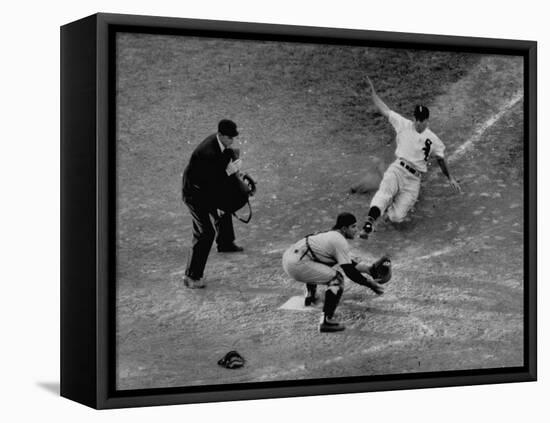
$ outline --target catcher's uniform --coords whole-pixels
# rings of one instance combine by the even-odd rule
[[[282,262],[284,270],[290,277],[299,282],[321,284],[328,284],[336,278],[340,272],[335,266],[337,265],[348,264],[352,262],[350,255],[350,248],[348,243],[344,236],[338,231],[333,230],[308,236],[300,240],[285,251]]]
[[[372,200],[370,206],[375,206],[379,208],[382,214],[386,212],[389,219],[394,222],[399,222],[403,220],[416,201],[419,194],[422,174],[426,172],[428,159],[432,154],[443,158],[445,147],[441,140],[427,127],[421,134],[417,132],[412,121],[391,110],[388,117],[396,132],[396,146],[395,155],[398,159],[392,163],[385,172],[379,188]]]

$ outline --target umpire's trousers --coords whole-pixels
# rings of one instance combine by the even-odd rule
[[[232,214],[224,214],[220,219],[217,212],[190,200],[183,200],[189,209],[193,220],[193,237],[192,246],[188,258],[185,274],[193,279],[197,280],[202,278],[206,264],[214,239],[219,246],[229,245],[233,243],[235,239],[232,218]]]

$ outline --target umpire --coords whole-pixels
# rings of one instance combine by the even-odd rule
[[[188,258],[184,280],[184,285],[190,288],[205,288],[202,278],[206,264],[214,239],[216,239],[218,252],[241,252],[243,248],[235,244],[235,237],[231,213],[226,213],[220,216],[217,207],[216,201],[220,196],[229,177],[239,171],[240,164],[235,151],[230,147],[238,135],[237,126],[233,121],[225,119],[218,122],[218,131],[205,139],[194,150],[184,171],[182,181],[182,199],[189,209],[193,222],[193,238],[191,250]]]

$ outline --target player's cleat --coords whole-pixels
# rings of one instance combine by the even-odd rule
[[[374,220],[370,217],[368,217],[363,227],[363,230],[368,234],[372,233],[374,229],[373,223],[374,225]]]
[[[370,217],[368,217],[359,235],[360,238],[364,239],[368,239],[369,235],[373,232],[374,228],[374,220]]]
[[[191,289],[198,289],[205,288],[206,286],[203,281],[194,279],[186,275],[183,279],[184,286]]]
[[[324,316],[323,316],[322,320],[319,326],[319,331],[322,332],[336,332],[345,330],[345,326],[337,321],[333,319],[330,319]]]
[[[241,252],[245,249],[233,243],[232,244],[222,245],[218,245],[217,250],[217,251],[222,253]]]

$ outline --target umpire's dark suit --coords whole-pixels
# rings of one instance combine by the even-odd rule
[[[189,208],[193,221],[193,239],[192,248],[188,260],[185,274],[196,281],[202,278],[210,250],[215,237],[218,246],[232,245],[235,239],[231,214],[226,214],[219,220],[215,202],[227,178],[226,168],[232,158],[233,150],[227,147],[222,153],[216,134],[212,134],[196,147],[183,174],[182,189],[182,199]],[[217,238],[212,219],[216,222]]]

